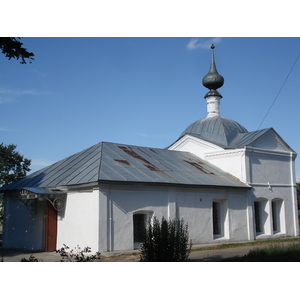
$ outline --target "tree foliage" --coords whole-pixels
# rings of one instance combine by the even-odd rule
[[[2,143],[0,145],[0,187],[6,185],[23,178],[30,169],[31,160],[23,157],[16,149],[16,145],[12,144],[7,145],[7,146]],[[2,195],[0,192],[0,222],[3,215],[3,202]]]
[[[35,55],[31,52],[27,52],[26,48],[22,47],[23,43],[20,42],[20,38],[10,37],[0,37],[0,50],[1,48],[3,54],[10,60],[12,58],[17,59],[17,60],[21,59],[21,64],[26,64],[26,59],[30,60],[34,60],[33,56]]]
[[[0,145],[0,187],[8,184],[23,178],[30,169],[31,160],[26,158],[17,151],[16,150],[16,145],[13,144],[5,145],[2,142]]]
[[[187,261],[190,251],[191,247],[188,243],[189,238],[188,229],[188,225],[184,223],[183,219],[179,220],[172,220],[166,221],[163,217],[161,223],[154,217],[153,222],[149,221],[145,233],[144,241],[143,241],[141,249],[141,261],[148,262],[180,262]]]

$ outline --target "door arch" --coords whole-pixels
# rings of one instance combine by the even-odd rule
[[[140,249],[146,230],[147,224],[151,219],[153,215],[153,211],[135,211],[133,215],[133,241],[134,249]]]

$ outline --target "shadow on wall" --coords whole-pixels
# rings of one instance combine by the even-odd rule
[[[15,247],[20,248],[21,243],[28,249],[34,248],[35,244],[29,245],[32,238],[37,235],[42,235],[43,233],[44,207],[45,209],[44,201],[38,201],[38,199],[21,199],[20,194],[21,190],[27,187],[43,187],[42,182],[45,176],[44,172],[36,172],[8,185],[4,186],[0,189],[0,192],[4,193],[4,214],[3,219],[2,246],[8,243],[8,247]],[[38,245],[39,249],[43,246]]]

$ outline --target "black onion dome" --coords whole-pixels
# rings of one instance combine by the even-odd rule
[[[210,68],[208,74],[203,77],[202,82],[203,86],[211,90],[215,90],[223,86],[224,82],[224,78],[218,72],[216,68],[214,57],[214,45],[211,46],[212,52],[212,58]]]

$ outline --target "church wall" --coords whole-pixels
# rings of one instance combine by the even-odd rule
[[[61,248],[64,244],[70,247],[71,250],[78,246],[82,249],[87,246],[90,247],[92,252],[98,251],[98,240],[99,236],[98,232],[99,214],[99,190],[92,190],[87,192],[69,192],[67,196],[65,208],[63,212],[58,214],[57,243],[57,249]]]
[[[245,153],[244,149],[237,149],[235,150],[225,150],[206,154],[205,159],[210,163],[216,166],[224,171],[229,173],[244,182],[246,182],[245,171],[246,167],[245,166]]]
[[[297,204],[294,177],[295,176],[293,167],[294,161],[294,156],[292,159],[290,153],[282,153],[270,152],[251,148],[253,149],[247,150],[247,163],[248,167],[247,176],[248,181],[253,187],[251,194],[252,202],[264,199],[263,204],[263,212],[265,215],[264,224],[262,224],[263,230],[263,234],[256,234],[256,238],[262,238],[270,236],[279,236],[283,235],[298,236],[299,232],[297,217]],[[274,209],[280,211],[280,216],[277,217],[280,224],[280,230],[274,231],[273,228],[273,218],[276,218],[272,214]],[[277,206],[273,208],[272,203],[277,201]],[[255,230],[255,223],[254,225],[254,232]]]
[[[110,207],[108,211],[109,217],[111,221],[108,220],[109,224],[108,239],[111,240],[108,250],[132,250],[134,246],[133,227],[133,217],[134,213],[149,213],[161,220],[162,217],[168,219],[169,215],[168,204],[168,195],[169,191],[167,187],[145,187],[147,186],[139,187],[140,186],[132,187],[121,186],[115,187],[115,186],[111,188],[109,200],[108,201]]]
[[[263,186],[253,185],[253,188],[251,192],[251,199],[253,204],[254,201],[263,202],[263,215],[262,233],[255,233],[255,223],[254,226],[254,234],[256,234],[256,238],[278,237],[281,236],[298,236],[299,234],[297,211],[297,208],[293,199],[293,189],[287,186],[271,186],[271,188],[267,185]],[[280,225],[279,226],[279,230],[274,231],[273,228],[272,202],[280,203],[279,207],[278,216]],[[253,217],[255,221],[254,212],[254,208],[253,210]]]
[[[263,153],[251,151],[247,151],[248,159],[248,163],[249,173],[248,182],[254,183],[260,183],[281,184],[279,185],[287,184],[291,184],[291,182],[290,157],[289,155],[280,155]]]
[[[92,252],[101,251],[134,250],[133,217],[135,213],[144,213],[151,217],[156,216],[160,222],[162,217],[169,219],[182,218],[189,225],[189,236],[193,244],[229,241],[247,240],[246,192],[240,192],[232,190],[218,189],[184,188],[167,186],[127,185],[104,185],[97,189],[92,189],[88,191],[78,191],[68,192],[64,210],[58,212],[57,240],[57,250],[65,244],[76,251],[76,247],[91,247]],[[4,224],[4,229],[9,232],[3,242],[5,247],[44,250],[45,232],[44,222],[45,210],[45,201],[37,201],[38,207],[37,212],[29,212],[20,201],[12,200],[6,206],[8,210]],[[222,212],[224,220],[224,237],[213,237],[212,204],[214,200],[221,202]],[[14,210],[14,215],[8,212]]]
[[[36,210],[32,211],[28,210],[24,204],[18,199],[18,195],[14,194],[5,194],[4,201],[4,207],[5,207],[3,223],[3,247],[6,248],[25,249],[36,250],[44,250],[45,244],[45,229],[44,225],[45,209],[45,202],[37,201],[36,202],[37,205]]]
[[[247,211],[246,192],[236,192],[223,190],[209,190],[196,189],[187,192],[183,191],[177,192],[178,217],[183,219],[189,223],[189,231],[193,244],[220,242],[228,240],[233,241],[244,240],[248,240],[247,221]],[[220,201],[223,205],[224,209],[223,213],[224,223],[224,234],[220,237],[214,237],[213,233],[212,206],[212,201]]]
[[[202,192],[196,189],[192,189],[188,190],[181,189],[176,192],[177,216],[178,218],[183,220],[188,223],[189,229],[189,237],[193,244],[208,243],[212,241],[212,227],[211,196],[205,192]]]
[[[168,219],[183,218],[184,222],[187,222],[189,227],[189,236],[193,244],[219,242],[226,240],[248,240],[246,201],[246,192],[237,192],[191,188],[138,186],[114,186],[110,187],[100,188],[101,201],[100,208],[100,212],[103,211],[102,216],[107,212],[106,224],[100,219],[101,227],[99,231],[100,236],[99,251],[131,250],[134,248],[133,221],[133,217],[135,213],[144,213],[151,217],[157,217],[160,222],[162,217]],[[212,199],[221,200],[226,203],[225,216],[225,225],[226,237],[214,239],[212,225]]]
[[[228,202],[229,223],[230,233],[230,241],[243,241],[250,240],[252,236],[249,236],[249,221],[247,218],[247,193],[235,192],[230,194]]]

